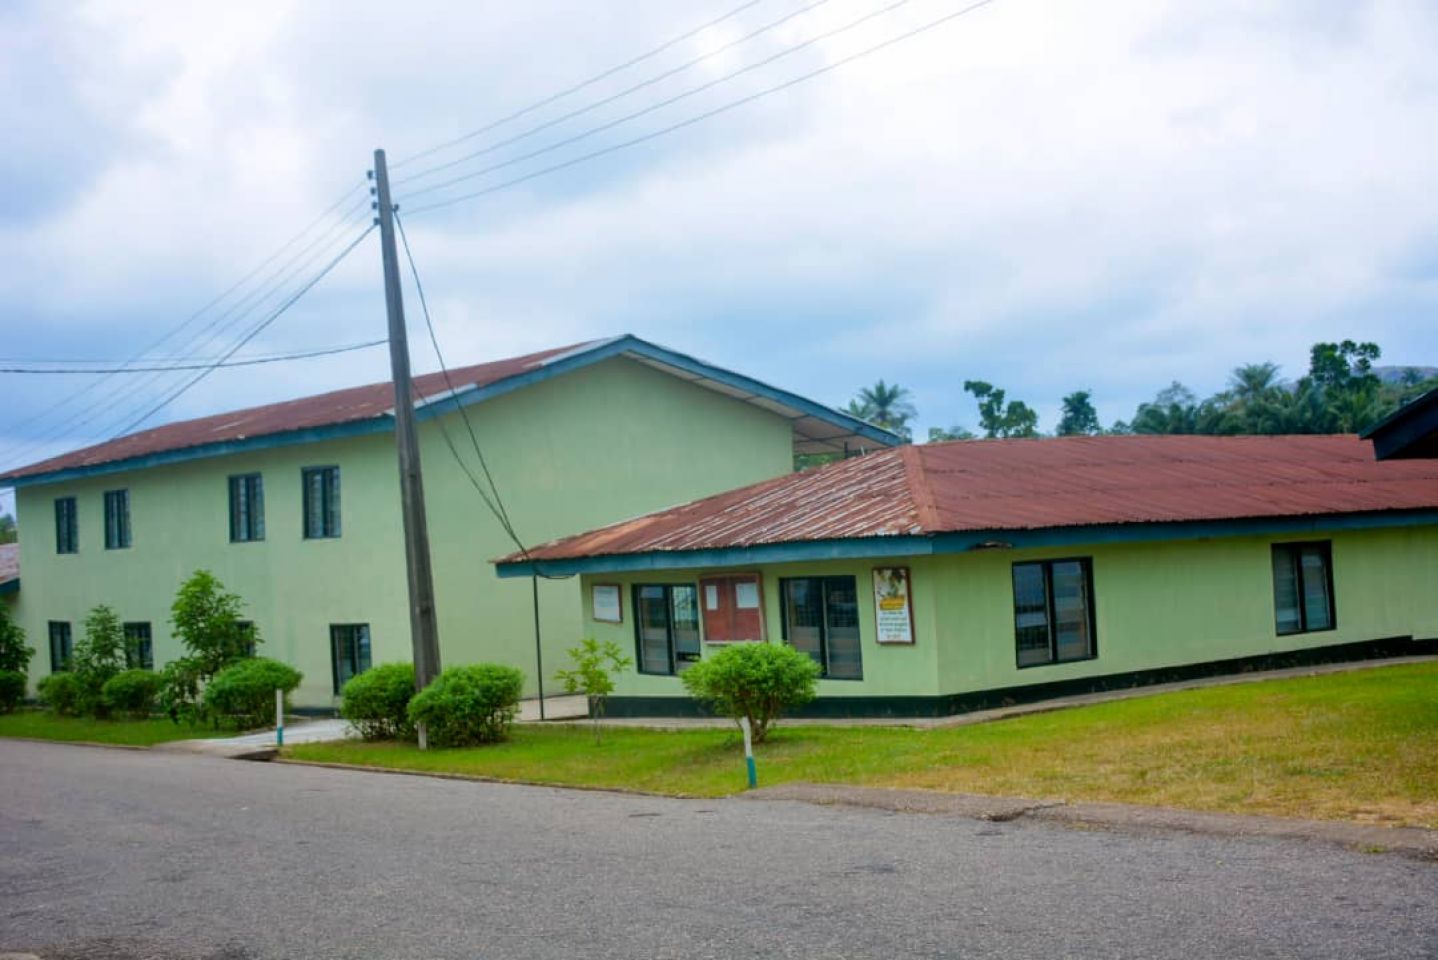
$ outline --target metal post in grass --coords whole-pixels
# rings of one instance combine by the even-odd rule
[[[281,688],[276,688],[275,693],[276,727],[276,742],[278,748],[284,746],[284,693]]]
[[[750,789],[757,788],[757,772],[753,752],[751,726],[748,717],[741,717],[739,722],[743,735],[745,757],[746,761],[748,784]]]

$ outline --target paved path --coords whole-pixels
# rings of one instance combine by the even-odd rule
[[[261,958],[612,958],[1207,957],[1432,958],[1438,945],[1438,865],[1293,841],[1115,833],[761,800],[682,801],[223,760],[185,755],[0,741],[0,950],[30,950],[54,958],[257,960]]]

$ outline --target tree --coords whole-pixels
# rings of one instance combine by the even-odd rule
[[[1080,390],[1065,396],[1062,401],[1062,415],[1056,431],[1058,436],[1091,435],[1102,432],[1097,413],[1092,403],[1090,391]]]
[[[846,410],[850,414],[878,426],[891,431],[906,440],[912,438],[909,423],[918,413],[910,400],[910,392],[897,384],[888,384],[882,378],[871,387],[862,388],[856,398],[850,401]]]
[[[975,439],[975,435],[964,427],[956,425],[948,428],[930,427],[928,433],[928,442],[942,442]]]
[[[607,698],[615,690],[611,672],[623,670],[633,663],[616,642],[608,641],[600,642],[592,638],[586,638],[576,647],[569,650],[568,655],[574,667],[557,671],[556,678],[569,694],[582,694],[586,697],[596,742],[601,738],[600,720],[603,715]]]
[[[6,602],[0,602],[0,671],[7,670],[23,673],[28,671],[29,662],[35,651],[27,645],[25,632],[12,618],[9,606]]]
[[[227,592],[221,582],[208,570],[197,570],[181,587],[172,606],[171,623],[177,636],[194,661],[195,670],[200,681],[206,681],[231,664],[253,655],[253,646],[261,641],[252,625],[244,624],[240,618],[244,603],[238,595]]]
[[[964,390],[974,395],[979,404],[980,426],[987,438],[1028,438],[1037,437],[1037,413],[1021,401],[1012,401],[1005,403],[1005,391],[983,381],[966,380],[963,386]]]
[[[84,636],[75,646],[70,663],[70,671],[79,689],[77,708],[79,713],[106,716],[109,711],[103,697],[104,684],[125,669],[125,640],[122,626],[118,616],[110,606],[101,604],[93,608],[87,616],[84,626]]]
[[[0,514],[0,544],[16,543],[18,539],[18,530],[14,517],[8,513]]]

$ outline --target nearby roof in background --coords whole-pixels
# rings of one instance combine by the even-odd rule
[[[621,336],[450,370],[451,393],[441,372],[414,377],[420,420],[454,409],[455,405],[476,402],[616,356],[624,356],[703,387],[769,410],[792,421],[797,453],[844,452],[846,448],[890,446],[899,438],[849,415],[744,376],[630,336]],[[0,481],[20,485],[236,452],[249,448],[392,430],[393,389],[386,381],[258,407],[169,424],[95,445],[10,471]]]
[[[19,544],[14,542],[9,544],[0,544],[0,594],[10,593],[19,588]]]
[[[1377,459],[1438,458],[1438,387],[1410,402],[1361,435],[1372,442]]]
[[[694,552],[748,550],[769,545],[872,541],[855,555],[877,555],[888,547],[911,549],[916,538],[969,533],[954,549],[972,549],[991,537],[1006,545],[1017,541],[1012,532],[1361,514],[1438,509],[1438,461],[1375,462],[1366,444],[1354,436],[1209,437],[1205,436],[1113,436],[1016,440],[965,441],[906,446],[767,481],[533,548],[527,554],[551,572],[606,568],[585,559],[644,556],[643,566],[660,566]],[[499,561],[503,575],[522,575],[530,569],[525,557],[515,553]]]

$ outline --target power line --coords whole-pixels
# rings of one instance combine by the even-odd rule
[[[146,420],[164,408],[205,378],[283,314],[349,255],[376,227],[372,223],[321,270],[260,323],[253,328],[215,363],[199,373],[117,433],[116,437],[127,435]]]
[[[759,4],[765,0],[748,0],[718,17],[675,37],[640,55],[603,71],[569,87],[458,137],[426,149],[396,162],[391,169],[398,169],[418,160],[466,142],[505,124],[567,97],[640,63],[650,59],[695,36],[706,30],[718,25]]]
[[[367,342],[301,352],[240,359],[216,364],[207,361],[193,363],[178,361],[169,365],[148,367],[118,367],[91,369],[52,369],[17,367],[0,367],[0,374],[29,374],[84,375],[165,372],[195,370],[209,367],[224,368],[241,367],[330,356],[380,346],[388,341],[382,339]]]
[[[779,27],[798,17],[830,2],[830,0],[814,0],[808,4],[723,45],[675,67],[645,79],[605,98],[595,101],[478,150],[397,180],[396,185],[401,186],[494,152],[572,119],[614,102],[687,70],[694,66]],[[563,141],[551,150],[573,141]]]
[[[368,200],[363,198],[344,213],[343,218],[316,239],[312,240],[267,276],[256,289],[252,290],[213,319],[188,341],[188,346],[198,351],[201,345],[207,345],[252,315],[292,280],[318,260],[336,242],[336,232],[353,222],[352,218]],[[38,450],[71,435],[92,422],[114,412],[131,397],[137,396],[165,377],[164,373],[151,373],[123,384],[106,396],[72,414],[44,435],[11,453],[13,460],[24,460]],[[108,375],[76,393],[83,394],[95,386],[111,379],[113,375]],[[133,415],[133,406],[129,412],[122,412],[113,422],[118,423]],[[301,232],[301,237],[323,221],[322,217]],[[155,344],[163,342],[177,331],[172,331]],[[251,278],[259,271],[251,271]]]
[[[527,551],[514,529],[479,443],[465,405],[456,403],[480,465],[493,496],[493,501],[458,452],[441,417],[435,418],[447,446],[485,504],[495,516],[502,528],[521,551]],[[395,221],[412,274],[428,332],[446,386],[452,397],[456,391],[448,371],[427,304],[427,300],[401,218],[396,211]]]
[[[491,194],[564,169],[647,142],[699,123],[812,79],[916,36],[991,4],[996,0],[978,0],[962,8],[819,68],[641,136],[611,145],[485,188],[414,208],[409,211],[412,216]]]
[[[757,62],[753,63],[630,113],[529,152],[438,183],[417,189],[406,195],[411,198],[444,189],[529,160],[580,141],[666,107],[787,57],[825,40],[841,34],[905,5],[910,0],[893,0],[889,4],[866,14],[846,24],[791,46]]]

